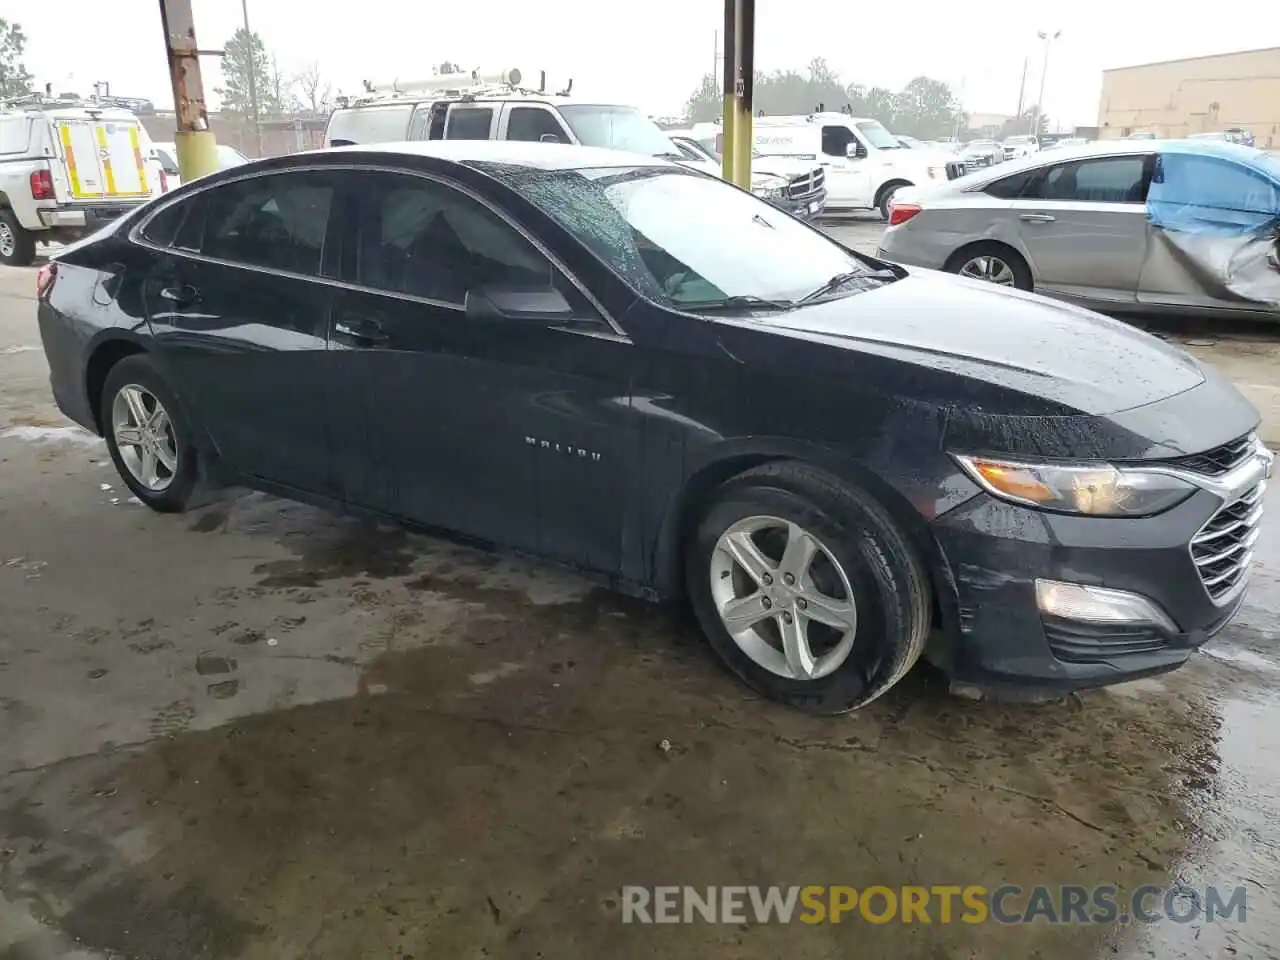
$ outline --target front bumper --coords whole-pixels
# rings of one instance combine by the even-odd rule
[[[1191,541],[1225,504],[1221,495],[1202,489],[1174,509],[1153,518],[1109,519],[1051,514],[1005,502],[983,493],[934,521],[933,530],[954,583],[957,614],[949,643],[932,654],[956,684],[986,689],[1044,692],[1063,692],[1112,684],[1173,670],[1230,621],[1242,602],[1247,588],[1247,560],[1238,588],[1214,600],[1192,558]],[[1158,615],[1122,622],[1059,616],[1044,610],[1044,600],[1037,595],[1036,580],[1100,587],[1141,597]]]
[[[800,197],[769,198],[767,202],[797,218],[804,220],[809,220],[820,216],[826,207],[826,190],[820,190]]]

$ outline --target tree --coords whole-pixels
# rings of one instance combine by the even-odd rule
[[[855,116],[873,118],[895,130],[924,138],[952,136],[959,113],[959,103],[947,84],[927,77],[916,77],[900,94],[883,87],[865,87],[860,84],[845,84],[824,59],[815,57],[804,74],[793,70],[757,73],[754,80],[753,107],[767,116],[805,114],[819,110],[848,112]],[[721,116],[722,103],[719,79],[709,74],[703,76],[686,103],[687,118],[692,122],[713,120]]]
[[[240,27],[225,45],[222,61],[223,86],[214,89],[222,101],[222,108],[225,112],[246,116],[253,116],[250,77],[257,94],[259,116],[279,115],[283,110],[284,85],[273,57],[269,56],[259,35]]]
[[[697,87],[686,102],[686,115],[691,123],[713,121],[722,116],[723,109],[720,85],[716,77],[710,74],[705,74]]]
[[[26,38],[20,25],[0,17],[0,97],[21,95],[30,92],[32,79],[31,75],[27,70],[22,58],[25,50]]]
[[[894,131],[898,133],[923,138],[932,138],[954,129],[960,110],[960,104],[947,84],[924,76],[912,79],[895,99]]]
[[[297,91],[297,98],[302,110],[314,114],[321,114],[325,112],[332,95],[332,84],[324,77],[319,62],[313,61],[302,68],[295,77],[293,84]]]

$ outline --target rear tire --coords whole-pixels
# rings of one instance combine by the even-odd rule
[[[891,688],[913,666],[923,650],[930,626],[931,604],[925,569],[914,548],[886,510],[870,494],[821,470],[795,462],[777,462],[752,469],[728,481],[719,490],[686,545],[686,582],[693,609],[712,648],[741,679],[766,697],[817,714],[837,714],[864,706]],[[795,565],[807,544],[815,544],[803,566]],[[792,553],[787,544],[801,544]]]
[[[182,513],[191,502],[200,478],[198,455],[191,439],[191,431],[175,393],[151,356],[145,353],[126,356],[112,367],[105,378],[100,413],[101,424],[110,455],[122,479],[140,501],[158,513]]]
[[[1013,248],[1005,244],[993,241],[982,241],[961,248],[952,254],[944,266],[944,271],[970,278],[999,283],[995,278],[1003,267],[1012,277],[1012,283],[1000,284],[1029,292],[1034,291],[1034,283],[1030,268],[1020,254]],[[978,275],[988,270],[988,266],[979,266],[982,261],[995,262],[990,265],[991,276]]]
[[[10,266],[28,266],[34,262],[36,251],[35,235],[22,226],[13,210],[9,208],[0,208],[0,263]]]

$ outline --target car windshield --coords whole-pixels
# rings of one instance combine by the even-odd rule
[[[865,121],[856,124],[857,129],[872,147],[883,150],[892,149],[905,149],[898,141],[883,125],[876,121]]]
[[[220,144],[216,146],[217,157],[220,169],[226,169],[244,164],[248,162],[248,158],[235,149],[226,145]]]
[[[496,164],[484,166],[572,233],[643,296],[678,307],[741,305],[745,311],[765,300],[774,305],[811,295],[841,274],[875,277],[876,271],[815,230],[759,200],[720,181],[679,168],[655,167],[614,167],[573,170],[540,170]]]
[[[579,142],[586,145],[662,157],[680,157],[669,139],[656,124],[643,113],[633,108],[621,106],[575,104],[560,106],[560,111]]]

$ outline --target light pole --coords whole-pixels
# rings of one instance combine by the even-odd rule
[[[253,131],[257,157],[262,158],[262,145],[257,92],[256,61],[256,52],[253,42],[253,36],[250,30],[247,9],[247,0],[242,0],[242,11],[246,46],[248,54],[248,79],[250,103],[252,113]]]
[[[1044,114],[1043,101],[1050,49],[1052,42],[1060,37],[1061,33],[1060,29],[1050,34],[1045,31],[1039,31],[1038,36],[1044,43],[1044,54],[1040,82],[1039,95],[1037,99],[1034,124],[1031,134],[1039,140],[1041,120]]]

